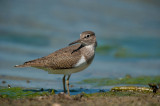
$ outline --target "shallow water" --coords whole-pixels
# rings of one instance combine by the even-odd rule
[[[80,85],[75,82],[77,82],[87,78],[99,78],[103,77],[120,78],[128,74],[135,76],[147,75],[152,76],[160,74],[160,26],[159,1],[156,0],[152,1],[137,1],[113,0],[115,1],[109,0],[108,1],[102,0],[101,2],[88,0],[86,1],[72,1],[67,2],[63,1],[50,1],[50,0],[35,2],[31,0],[24,1],[18,0],[13,1],[1,1],[0,6],[0,60],[0,82],[5,80],[6,84],[0,83],[0,86],[6,86],[9,84],[12,86],[18,86],[32,88],[43,88],[50,89],[48,88],[61,89],[62,87],[62,79],[63,75],[48,74],[47,72],[33,68],[14,68],[13,65],[21,64],[26,61],[38,58],[47,55],[60,48],[67,46],[71,42],[79,38],[80,33],[85,30],[93,30],[96,34],[99,48],[106,45],[112,46],[110,49],[104,49],[96,52],[96,56],[91,66],[83,71],[78,73],[72,74],[70,81],[71,85],[75,86],[72,88],[93,88],[93,85]],[[25,82],[29,79],[30,83]]]

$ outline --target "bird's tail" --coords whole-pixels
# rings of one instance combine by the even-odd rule
[[[30,67],[24,64],[22,65],[16,65],[13,67],[20,67],[18,68],[23,67]]]
[[[38,66],[42,66],[43,64],[42,65],[41,61],[36,61],[40,59],[37,59],[35,60],[28,61],[23,64],[19,65],[15,65],[14,67],[31,67],[36,66],[34,67]],[[42,61],[42,62],[43,62],[44,61]]]

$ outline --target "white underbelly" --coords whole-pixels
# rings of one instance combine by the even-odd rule
[[[85,64],[77,67],[74,67],[70,69],[57,69],[47,68],[43,68],[35,67],[46,71],[48,71],[49,74],[62,74],[67,75],[78,72],[82,71],[89,66],[89,64]]]

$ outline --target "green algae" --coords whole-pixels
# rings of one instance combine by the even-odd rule
[[[147,53],[137,53],[122,47],[120,48],[118,48],[114,55],[115,57],[122,58],[133,58],[131,57],[138,58],[142,58],[153,57],[153,56]]]
[[[139,92],[153,92],[153,89],[151,87],[147,87],[133,86],[117,86],[119,87],[114,87],[110,90],[113,91],[125,91],[136,92],[134,91]],[[154,90],[155,90],[155,89],[154,88]],[[156,90],[157,92],[157,89]]]
[[[112,51],[112,50],[117,48],[117,46],[113,45],[101,45],[103,46],[99,46],[96,48],[96,52],[100,54],[107,54]]]
[[[12,88],[4,88],[0,89],[0,98],[10,98],[15,99],[29,97],[30,98],[38,96],[42,96],[52,94],[54,94],[54,90],[50,91],[52,92],[50,93],[46,91],[42,91],[36,90],[38,91],[34,90],[35,91],[27,89],[28,90],[26,90],[19,87],[14,87]]]
[[[82,80],[82,81],[77,83],[82,84],[93,84],[95,86],[108,86],[112,85],[125,84],[135,84],[148,85],[148,83],[153,83],[157,84],[160,83],[160,76],[147,76],[131,77],[132,76],[128,77],[128,75],[127,75],[123,78],[115,78],[117,79],[109,78],[95,78]]]
[[[145,94],[147,95],[150,94],[154,94],[151,92],[132,92],[128,91],[122,92],[115,92],[109,91],[107,92],[100,92],[96,93],[88,94],[84,92],[82,93],[84,97],[90,98],[95,97],[109,97],[118,96],[116,97],[125,96],[137,96],[137,97],[141,96]],[[156,95],[160,95],[160,94],[158,94]]]
[[[127,48],[122,45],[110,44],[111,45],[103,44],[105,45],[101,45],[97,47],[96,52],[101,55],[107,55],[118,58],[150,58],[150,57],[154,58],[158,58],[160,57],[160,53],[158,52],[154,54],[148,52],[142,51],[144,52],[139,52],[134,50],[131,48]]]

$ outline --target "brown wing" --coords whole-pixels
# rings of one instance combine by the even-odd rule
[[[81,55],[81,54],[80,50],[79,50],[75,52],[72,51],[74,51],[80,47],[80,44],[76,44],[76,45],[69,46],[65,48],[63,48],[59,50],[58,50],[51,54],[47,56],[37,59],[25,62],[23,65],[18,65],[15,67],[49,67],[53,69],[63,69],[72,68],[74,64],[76,64],[79,59],[80,59]]]

